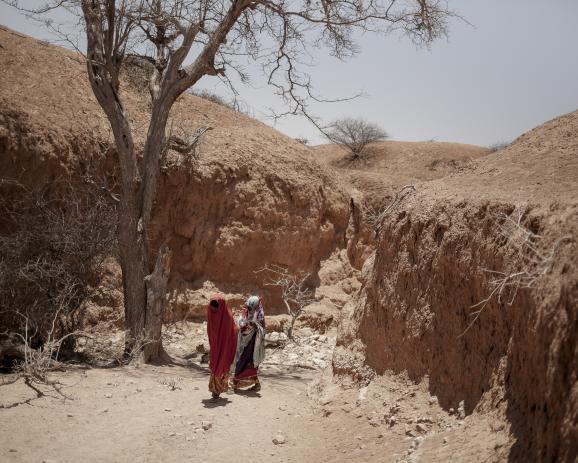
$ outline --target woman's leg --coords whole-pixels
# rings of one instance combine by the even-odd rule
[[[218,398],[220,394],[226,392],[229,386],[229,375],[230,374],[226,373],[219,377],[211,373],[209,384],[209,390],[212,394],[212,398]]]

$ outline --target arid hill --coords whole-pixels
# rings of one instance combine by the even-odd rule
[[[415,194],[408,196],[385,216],[377,241],[376,253],[365,263],[363,289],[356,303],[348,306],[349,321],[343,322],[334,359],[334,371],[367,378],[375,372],[406,372],[416,383],[425,380],[444,408],[457,410],[461,402],[467,414],[489,415],[502,421],[511,434],[513,447],[503,448],[495,458],[513,461],[574,461],[578,452],[578,392],[576,388],[578,373],[578,155],[578,111],[549,122],[521,136],[505,150],[476,160],[471,168],[445,178],[417,185]]]
[[[175,104],[169,130],[190,132],[202,127],[211,129],[204,137],[196,160],[169,151],[164,158],[152,229],[155,247],[166,239],[176,253],[170,282],[171,319],[203,312],[208,291],[224,291],[235,305],[251,290],[269,291],[258,269],[269,262],[312,274],[323,322],[316,318],[308,326],[326,331],[333,315],[325,310],[343,306],[332,367],[323,381],[328,395],[337,382],[367,386],[359,391],[335,392],[341,403],[323,397],[317,429],[329,430],[335,441],[326,459],[337,462],[344,440],[361,461],[381,461],[384,447],[391,461],[576,461],[578,448],[578,111],[561,117],[528,132],[500,152],[460,144],[387,142],[373,146],[364,162],[349,163],[344,152],[330,145],[309,149],[239,112],[188,94]],[[113,192],[116,184],[115,153],[107,121],[92,96],[82,59],[75,54],[0,27],[0,178],[14,179],[29,187],[47,186],[57,196],[57,178],[106,180]],[[129,69],[122,89],[138,144],[142,145],[148,114],[147,94],[139,77]],[[97,314],[121,307],[119,267],[112,256],[92,310]],[[288,409],[269,401],[269,424],[280,411],[288,423]],[[311,352],[329,341],[307,329]],[[268,319],[271,342],[279,342],[280,321]],[[280,307],[274,292],[268,293],[268,315]],[[397,190],[409,184],[416,188],[392,204]],[[331,354],[329,346],[317,361],[322,366]],[[33,409],[13,408],[30,414],[29,421],[38,422]],[[377,223],[370,223],[371,213],[384,212]],[[300,353],[292,352],[291,360],[301,364]],[[362,436],[342,431],[356,428]]]
[[[296,272],[302,271],[316,274],[321,260],[329,256],[335,248],[344,246],[349,214],[348,198],[332,171],[309,157],[307,150],[298,143],[261,123],[228,108],[191,95],[185,95],[175,104],[169,124],[170,130],[191,132],[201,127],[213,128],[203,138],[197,162],[169,151],[164,161],[153,221],[153,235],[156,246],[167,238],[175,256],[170,283],[174,308],[185,311],[194,303],[189,296],[198,288],[244,294],[257,288],[263,289],[263,275],[253,272],[266,264],[279,264]],[[3,178],[14,178],[29,186],[48,184],[57,178],[87,174],[98,176],[114,171],[114,148],[105,116],[97,104],[89,85],[83,60],[74,53],[35,40],[4,28],[0,28],[0,168]],[[149,115],[146,90],[133,82],[121,88],[136,135],[136,143],[142,145]],[[108,183],[114,186],[115,178],[111,175]]]
[[[369,145],[360,159],[353,160],[351,154],[346,149],[334,144],[319,145],[310,149],[311,156],[331,167],[343,180],[351,197],[350,205],[352,216],[348,238],[348,257],[354,267],[360,270],[367,258],[375,249],[375,227],[371,216],[376,216],[393,202],[400,191],[407,186],[415,186],[421,183],[444,177],[473,168],[476,159],[482,158],[489,153],[488,149],[471,145],[441,142],[410,142],[388,141]]]
[[[391,195],[396,188],[409,184],[441,178],[453,173],[465,170],[471,166],[473,160],[487,155],[489,150],[481,147],[463,144],[431,141],[427,142],[411,142],[387,141],[370,145],[361,159],[354,161],[344,148],[330,144],[317,146],[312,148],[313,155],[321,161],[333,167],[342,175],[350,180],[350,184],[364,193],[368,196],[376,199]]]

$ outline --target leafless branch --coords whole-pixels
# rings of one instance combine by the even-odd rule
[[[411,193],[415,192],[415,185],[405,185],[396,194],[392,202],[386,206],[384,204],[382,207],[376,208],[366,205],[363,206],[363,213],[366,221],[370,227],[374,229],[376,237],[378,236],[384,219],[390,210],[406,198]]]
[[[501,271],[482,268],[483,272],[490,275],[489,285],[491,290],[488,296],[469,308],[476,309],[469,315],[473,318],[459,337],[464,336],[473,326],[480,317],[487,305],[495,298],[499,304],[505,303],[508,307],[512,305],[520,289],[531,289],[539,279],[549,273],[554,263],[558,250],[562,244],[575,241],[575,237],[570,235],[558,238],[546,252],[541,250],[537,242],[542,238],[525,227],[522,223],[526,210],[518,207],[511,215],[499,214],[497,218],[497,225],[500,236],[506,240],[506,246],[515,251],[519,269],[515,271]]]
[[[269,275],[269,279],[265,283],[266,286],[274,286],[281,289],[281,296],[288,314],[291,316],[291,323],[287,334],[290,339],[293,339],[293,330],[295,322],[304,311],[306,307],[315,301],[312,290],[305,284],[311,275],[303,274],[299,275],[290,273],[288,269],[277,265],[266,265],[254,273],[260,273],[264,272]]]

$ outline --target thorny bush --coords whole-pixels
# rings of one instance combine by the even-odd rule
[[[75,337],[68,335],[77,331],[81,322],[83,305],[98,282],[101,266],[105,258],[116,252],[116,231],[117,215],[114,195],[91,180],[74,182],[61,180],[42,187],[30,189],[16,181],[0,179],[0,323],[5,333],[13,332],[25,337],[32,348],[39,348],[52,339],[65,338],[66,342],[61,347],[66,350],[74,348]]]

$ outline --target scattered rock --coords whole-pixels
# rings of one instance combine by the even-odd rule
[[[112,394],[105,394],[105,396],[103,397],[108,398],[112,398]]]
[[[448,438],[446,437],[443,438],[443,443],[446,444],[448,443]]]
[[[438,404],[438,400],[437,396],[431,396],[429,400],[429,404],[433,406]]]
[[[423,436],[418,436],[417,438],[416,436],[412,443],[413,448],[417,448],[422,444],[425,439]]]
[[[204,343],[200,343],[195,347],[195,351],[198,353],[203,354],[208,354],[209,352],[209,347]]]
[[[505,426],[503,423],[493,423],[489,425],[491,426],[490,427],[493,432],[499,432],[503,430],[504,430]]]
[[[392,415],[397,414],[400,410],[401,409],[400,405],[396,403],[395,405],[391,406],[389,410],[389,414]]]
[[[417,419],[417,423],[425,423],[432,424],[433,422],[433,421],[430,417],[424,416],[426,417],[420,417]]]
[[[428,432],[428,428],[423,424],[422,423],[418,423],[415,428],[417,432],[422,433],[426,433]]]
[[[212,423],[208,421],[202,421],[201,424],[202,429],[206,431],[207,431],[212,428]]]
[[[167,412],[171,412],[172,411],[171,408],[164,408],[164,411]]]
[[[278,433],[272,440],[272,442],[276,445],[281,445],[286,443],[287,441],[287,440],[286,436],[280,433]]]
[[[358,396],[356,400],[356,405],[359,406],[365,400],[368,388],[367,385],[359,390]]]
[[[71,418],[75,416],[71,413],[68,413],[67,416],[69,418]]]

